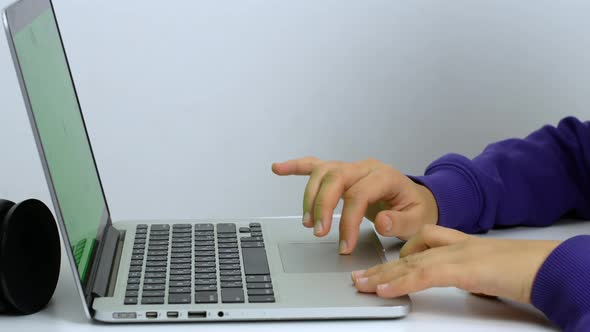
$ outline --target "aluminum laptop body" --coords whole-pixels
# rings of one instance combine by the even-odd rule
[[[396,318],[406,315],[410,309],[409,297],[385,299],[355,291],[350,278],[350,271],[369,267],[385,260],[383,249],[372,228],[365,224],[361,229],[358,247],[352,255],[342,256],[337,254],[337,235],[333,233],[319,240],[293,219],[269,218],[166,220],[112,222],[52,5],[51,0],[21,0],[7,7],[2,16],[17,75],[53,202],[61,236],[87,318],[105,322],[143,322],[330,319]]]

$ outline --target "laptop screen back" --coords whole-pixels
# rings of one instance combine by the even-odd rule
[[[46,7],[39,5],[39,13],[29,14],[34,9],[29,8],[28,20],[15,14],[14,22],[9,22],[14,49],[22,77],[21,87],[30,107],[30,117],[37,136],[41,157],[45,159],[46,176],[51,187],[56,210],[64,225],[82,285],[86,283],[98,233],[108,217],[107,207],[72,79],[54,14],[49,1],[41,1]],[[39,1],[30,1],[33,8]]]

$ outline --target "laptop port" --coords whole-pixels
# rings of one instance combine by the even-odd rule
[[[167,313],[167,317],[170,318],[177,318],[179,317],[179,313],[176,311],[168,311]]]
[[[146,312],[146,317],[152,319],[153,319],[157,318],[158,314],[159,313],[155,312],[151,311],[153,312]]]
[[[188,314],[188,318],[206,318],[207,316],[207,312],[205,311],[189,311]]]

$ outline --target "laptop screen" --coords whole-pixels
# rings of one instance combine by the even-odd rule
[[[13,44],[20,68],[32,114],[31,119],[37,131],[39,147],[44,154],[47,180],[53,187],[52,193],[58,216],[63,220],[81,282],[86,283],[98,232],[108,217],[107,207],[75,91],[69,68],[52,8],[49,6],[44,8],[15,29],[11,22]]]

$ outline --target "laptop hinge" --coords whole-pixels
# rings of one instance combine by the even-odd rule
[[[117,252],[117,248],[119,243],[120,231],[119,231],[110,225],[105,229],[104,244],[98,262],[97,272],[93,281],[91,293],[95,296],[100,297],[108,296],[109,283],[111,276],[111,271],[113,267]]]

